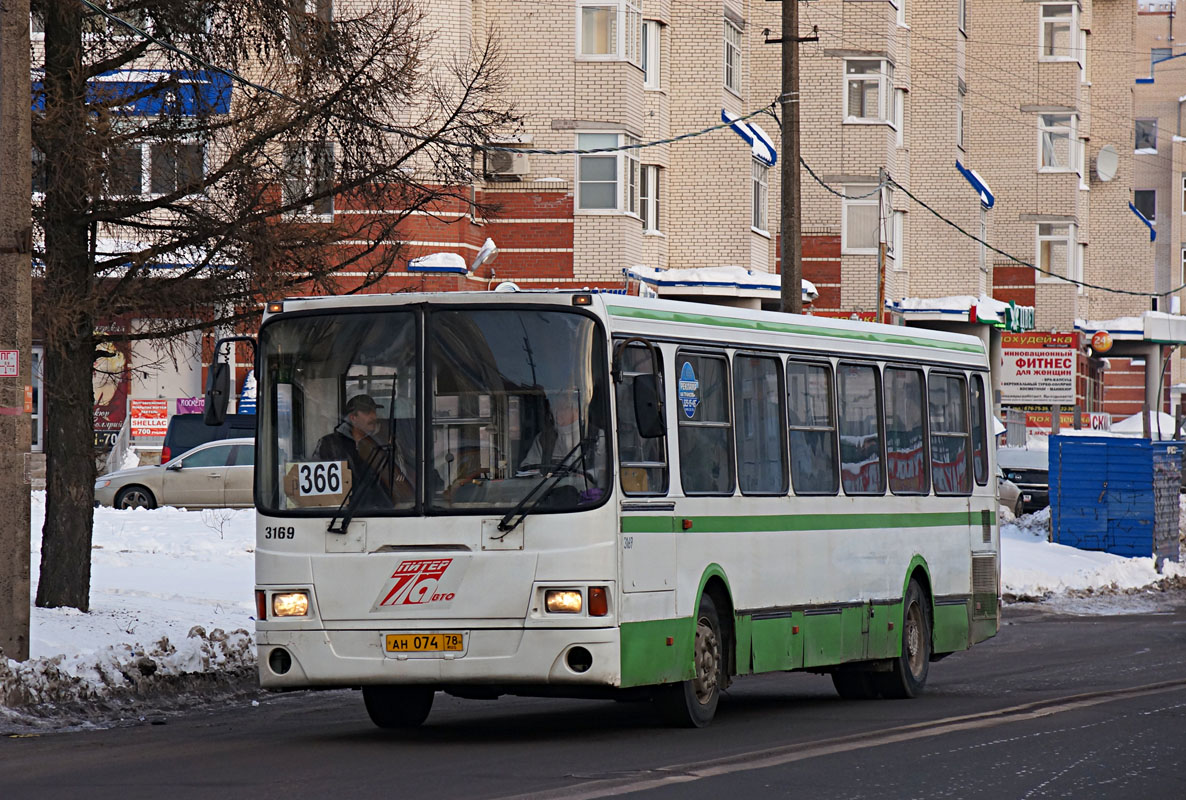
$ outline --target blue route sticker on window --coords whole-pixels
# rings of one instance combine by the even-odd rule
[[[699,383],[690,362],[684,362],[680,374],[678,385],[678,397],[684,412],[688,418],[693,418],[700,400],[699,395]]]

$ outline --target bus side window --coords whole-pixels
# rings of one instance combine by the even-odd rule
[[[785,411],[783,404],[782,378],[780,361],[776,358],[736,355],[734,359],[734,397],[737,432],[737,453],[739,486],[742,494],[785,494],[787,490]]]
[[[842,364],[837,369],[841,474],[844,492],[849,495],[883,495],[885,491],[884,439],[881,422],[882,416],[879,371],[874,365]]]
[[[988,440],[986,416],[986,397],[983,376],[976,374],[971,377],[970,390],[973,470],[976,483],[982,486],[988,483]]]
[[[929,381],[929,406],[932,470],[935,494],[940,495],[970,494],[972,486],[970,464],[971,454],[966,381],[963,375],[952,375],[932,372]]]
[[[678,420],[681,483],[685,494],[732,495],[735,488],[731,415],[729,405],[728,361],[722,356],[679,353],[676,359],[678,387],[676,412]]]
[[[618,449],[622,490],[627,494],[648,495],[664,495],[668,489],[668,469],[665,436],[650,438],[640,436],[636,422],[632,379],[637,375],[652,374],[651,353],[647,347],[633,345],[626,348],[621,355],[623,366],[622,379],[616,386],[616,398],[618,425]],[[661,396],[663,380],[661,363],[659,373]]]
[[[837,445],[833,398],[832,368],[830,364],[787,361],[787,388],[792,482],[796,494],[837,494],[839,486],[837,463]]]
[[[924,391],[924,378],[921,370],[887,367],[884,372],[883,389],[886,423],[887,455],[890,491],[895,494],[927,494],[929,487],[928,472],[925,454]]]

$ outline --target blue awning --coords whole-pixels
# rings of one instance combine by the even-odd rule
[[[753,157],[769,166],[774,166],[777,161],[776,149],[770,137],[755,123],[741,121],[738,116],[722,109],[721,114],[722,122],[729,123],[731,128],[744,140],[751,145],[751,150]]]
[[[995,197],[982,177],[974,170],[963,166],[958,159],[956,163],[957,170],[964,176],[980,196],[982,206],[986,209],[992,209],[995,204]]]
[[[198,70],[126,69],[106,72],[89,80],[87,84],[87,103],[105,103],[129,117],[156,116],[171,114],[182,116],[199,116],[229,113],[232,92],[232,79],[221,72]],[[45,94],[42,80],[33,80],[32,108],[36,112],[44,112]],[[167,83],[169,88],[157,89]]]

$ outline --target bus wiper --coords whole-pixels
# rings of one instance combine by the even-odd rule
[[[545,499],[561,477],[581,473],[574,464],[569,463],[575,454],[582,451],[589,440],[581,440],[557,463],[552,471],[548,473],[521,499],[517,505],[500,520],[498,529],[504,535],[496,538],[501,539],[511,532]]]
[[[378,480],[379,472],[377,466],[378,459],[381,454],[387,459],[387,446],[377,443],[365,463],[366,475],[361,483],[352,483],[350,489],[346,494],[330,522],[327,529],[329,533],[345,534],[351,521],[356,514],[361,500]]]

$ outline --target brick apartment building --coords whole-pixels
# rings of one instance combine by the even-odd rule
[[[1127,415],[1158,398],[1161,358],[1170,344],[1186,342],[1186,322],[1151,309],[1149,298],[1082,288],[1035,272],[955,231],[953,224],[1026,263],[1094,285],[1146,292],[1167,288],[1172,279],[1155,271],[1158,249],[1144,220],[1128,206],[1143,175],[1134,146],[1134,54],[1145,46],[1138,32],[1146,17],[1134,4],[1103,0],[1076,3],[1011,0],[819,0],[801,5],[799,36],[819,39],[801,45],[801,155],[815,177],[802,170],[803,276],[816,286],[815,313],[876,318],[974,333],[989,345],[998,366],[1003,328],[1075,333],[1078,373],[1075,401],[1083,408]],[[764,40],[780,36],[780,4],[766,0],[576,0],[528,4],[517,0],[432,0],[421,7],[433,32],[431,57],[444,61],[467,51],[471,37],[494,31],[506,59],[509,98],[525,117],[522,127],[494,144],[519,150],[488,152],[477,166],[473,196],[498,209],[484,218],[462,203],[418,216],[402,233],[412,256],[406,269],[390,274],[377,289],[484,290],[508,279],[524,287],[587,287],[636,290],[659,271],[736,267],[754,284],[706,288],[702,278],[649,284],[659,295],[767,306],[777,303],[781,131],[773,115],[746,116],[771,104],[780,94],[780,48]],[[634,149],[585,154],[536,152],[584,150],[662,141],[741,117],[746,120],[696,137]],[[196,371],[189,367],[184,381],[162,379],[142,392],[198,392]],[[466,268],[488,238],[497,243],[500,258],[472,272]],[[1109,331],[1116,343],[1106,362],[1087,343],[1097,331]],[[329,219],[376,210],[337,205]],[[1181,146],[1160,133],[1158,155]],[[1176,230],[1157,244],[1184,241]],[[442,252],[453,258],[415,259]]]

